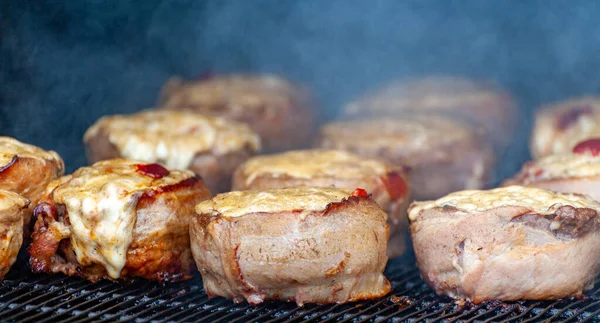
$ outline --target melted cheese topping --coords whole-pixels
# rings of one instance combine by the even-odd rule
[[[306,150],[294,151],[278,154],[253,157],[243,164],[240,168],[245,176],[247,185],[250,185],[257,177],[267,174],[274,177],[287,176],[295,178],[309,179],[314,177],[325,176],[332,176],[345,179],[358,179],[366,177],[386,174],[389,170],[388,165],[383,161],[362,157],[352,153],[340,150]]]
[[[412,222],[420,215],[421,211],[438,207],[449,206],[469,212],[479,212],[498,207],[509,206],[516,206],[525,207],[539,214],[552,214],[561,206],[568,205],[579,208],[591,208],[600,212],[600,203],[587,196],[574,194],[558,193],[542,189],[519,186],[509,186],[488,190],[466,190],[453,193],[434,201],[414,202],[409,211],[409,218]]]
[[[222,109],[230,110],[234,116],[241,116],[246,115],[248,110],[254,109],[264,111],[266,119],[280,113],[276,110],[289,108],[295,97],[305,94],[289,82],[283,79],[273,75],[226,75],[193,82],[185,82],[178,78],[170,80],[165,87],[162,107],[169,109],[178,109],[192,106],[201,108],[218,106]]]
[[[535,182],[544,180],[559,179],[594,176],[600,175],[600,157],[587,154],[560,154],[548,156],[533,162],[526,164],[517,176],[525,183]]]
[[[453,142],[459,141],[472,136],[470,127],[453,119],[432,115],[413,115],[398,119],[385,118],[357,121],[337,121],[321,127],[322,143],[322,148],[346,149],[353,146],[369,147],[374,150],[391,147],[400,147],[407,151],[419,151]]]
[[[0,213],[16,207],[16,208],[21,209],[25,207],[29,204],[29,200],[16,193],[6,190],[0,189]]]
[[[12,161],[15,156],[33,158],[44,162],[52,160],[57,161],[59,165],[63,165],[63,161],[57,153],[53,151],[47,151],[35,146],[23,143],[13,138],[0,136],[0,167],[8,165]]]
[[[54,188],[53,196],[55,203],[64,204],[68,213],[71,224],[71,242],[78,261],[81,265],[100,264],[105,267],[109,276],[116,279],[120,277],[120,273],[126,262],[126,253],[132,241],[133,231],[136,220],[136,214],[137,202],[144,192],[164,186],[177,184],[195,175],[190,171],[171,170],[169,175],[159,179],[152,178],[136,171],[136,165],[144,162],[121,159],[115,159],[98,162],[89,167],[82,167],[72,174],[59,179],[49,185]]]
[[[343,198],[348,198],[351,192],[344,189],[330,188],[295,187],[291,188],[260,190],[236,191],[217,195],[211,200],[204,201],[196,205],[196,213],[232,218],[254,213],[271,213],[284,211],[301,210],[305,212],[324,210],[330,202],[340,202]]]
[[[576,99],[563,102],[544,108],[536,113],[536,117],[532,140],[532,146],[533,154],[538,158],[551,154],[570,153],[573,147],[583,140],[596,137],[600,137],[600,98],[587,97],[589,98]],[[592,107],[592,113],[578,116],[576,120],[565,129],[557,129],[559,120],[563,115],[574,107],[580,107]]]
[[[260,140],[258,135],[250,129],[247,125],[217,117],[205,116],[190,112],[178,111],[155,111],[149,110],[131,115],[117,115],[102,118],[87,131],[84,137],[85,142],[91,139],[101,129],[106,129],[110,142],[115,145],[123,157],[150,162],[160,162],[172,168],[185,169],[189,167],[196,154],[209,152],[217,155],[221,155],[248,147],[255,151],[260,150]]]
[[[422,108],[434,108],[455,107],[461,105],[473,105],[478,104],[482,105],[488,102],[502,101],[502,92],[491,85],[471,81],[466,79],[454,77],[428,77],[406,82],[396,82],[389,85],[368,95],[361,100],[348,104],[345,109],[348,114],[355,114],[360,113],[363,108],[367,107],[371,110],[380,110],[385,111],[395,109],[401,107],[409,109]]]

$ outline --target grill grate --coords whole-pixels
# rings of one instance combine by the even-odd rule
[[[163,286],[148,281],[137,281],[125,284],[106,281],[95,284],[73,277],[31,274],[21,259],[0,285],[0,320],[22,322],[112,322],[117,321],[140,322],[360,322],[536,322],[544,321],[561,322],[600,322],[600,280],[585,299],[573,299],[554,301],[526,301],[506,303],[494,301],[478,305],[468,304],[459,307],[449,299],[436,296],[420,279],[411,256],[390,261],[386,273],[392,283],[393,291],[391,296],[376,300],[347,304],[325,305],[307,305],[300,308],[291,303],[270,302],[258,307],[251,306],[246,303],[236,304],[222,298],[210,299],[204,294],[200,277],[196,277],[192,281],[170,284]]]

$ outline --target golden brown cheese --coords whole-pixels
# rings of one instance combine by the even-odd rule
[[[452,119],[431,115],[413,115],[400,119],[386,118],[357,121],[340,121],[331,123],[321,128],[323,137],[322,146],[328,148],[341,149],[361,143],[375,150],[380,148],[393,147],[400,145],[407,151],[417,151],[457,141],[470,136],[469,127]]]
[[[556,104],[540,110],[536,113],[536,118],[534,130],[534,134],[532,138],[532,151],[538,159],[546,151],[552,153],[569,153],[575,145],[586,139],[600,137],[600,98],[590,97],[585,98],[570,100]],[[561,129],[561,118],[572,109],[577,109],[582,107],[588,111],[577,116]]]
[[[491,86],[480,82],[476,83],[462,78],[452,77],[440,77],[428,77],[415,81],[408,82],[404,81],[393,83],[379,90],[356,102],[350,103],[345,109],[347,114],[356,114],[360,113],[364,106],[368,105],[370,109],[377,110],[388,110],[397,107],[420,107],[429,108],[452,107],[460,105],[471,105],[480,104],[483,102],[496,100],[499,96],[498,90]]]
[[[341,200],[350,196],[351,192],[347,190],[332,188],[294,187],[290,188],[261,190],[237,191],[217,195],[211,200],[204,201],[196,205],[196,213],[201,214],[207,214],[229,218],[233,218],[253,213],[269,213],[285,211],[302,210],[303,212],[318,211],[324,210],[330,202],[340,202]]]
[[[412,222],[420,215],[421,211],[438,207],[450,206],[462,210],[469,212],[479,212],[498,207],[511,206],[518,206],[527,208],[539,214],[553,214],[559,207],[567,205],[579,208],[592,208],[600,213],[600,203],[585,195],[559,193],[537,188],[518,186],[509,186],[488,190],[468,190],[452,193],[437,200],[433,201],[414,202],[409,209],[409,218]]]
[[[12,208],[21,209],[25,207],[29,204],[29,200],[16,193],[6,190],[0,189],[0,213],[8,210]]]
[[[248,147],[257,152],[260,148],[260,137],[244,124],[218,117],[205,116],[196,113],[183,111],[148,110],[130,115],[119,115],[104,117],[94,124],[86,133],[84,138],[86,142],[96,135],[101,128],[105,128],[108,133],[110,142],[115,145],[124,158],[162,163],[172,168],[187,169],[197,154],[209,152],[217,155],[221,155]]]
[[[265,117],[269,118],[279,113],[277,110],[289,106],[291,98],[298,95],[298,91],[294,85],[283,79],[273,75],[229,75],[227,76],[219,76],[195,82],[185,82],[178,78],[171,79],[166,86],[167,95],[162,107],[169,108],[180,106],[213,106],[227,101],[227,107],[233,114],[242,116],[246,114],[248,109],[259,109],[265,113]],[[263,102],[270,102],[265,106]]]
[[[133,230],[136,220],[136,214],[137,202],[145,191],[158,188],[162,186],[177,184],[195,176],[191,171],[171,170],[167,176],[157,179],[138,172],[136,165],[146,163],[138,161],[119,159],[98,162],[89,167],[82,167],[71,175],[65,176],[51,183],[48,189],[54,190],[53,197],[56,203],[65,205],[71,225],[71,242],[79,263],[85,266],[95,263],[104,266],[109,276],[114,279],[119,278],[120,273],[126,262],[126,253],[132,241]]]
[[[309,179],[314,177],[325,176],[335,176],[336,178],[351,179],[357,179],[377,175],[382,175],[388,172],[388,165],[383,161],[362,157],[352,153],[341,150],[322,150],[316,149],[312,150],[306,150],[292,151],[279,154],[257,156],[250,159],[240,167],[246,177],[247,186],[254,181],[257,177],[267,174],[274,177],[281,176],[289,176],[295,178]]]
[[[35,146],[23,143],[13,138],[9,137],[0,136],[0,167],[10,164],[15,156],[31,158],[44,162],[52,160],[57,161],[61,165],[63,165],[63,161],[57,153],[53,151],[48,151]]]
[[[523,172],[525,183],[551,179],[560,179],[582,177],[595,176],[600,175],[600,157],[588,153],[583,154],[563,154],[551,155],[540,159],[525,166]]]

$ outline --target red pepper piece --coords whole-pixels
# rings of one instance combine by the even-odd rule
[[[356,197],[369,197],[369,195],[366,190],[360,188],[356,188],[351,194],[351,196]]]
[[[573,149],[573,153],[580,154],[591,153],[593,157],[594,156],[598,156],[600,153],[600,138],[592,138],[594,139],[589,139],[581,142],[574,147]]]
[[[136,171],[137,171],[142,174],[153,178],[159,179],[169,175],[171,173],[166,168],[159,164],[154,163],[152,164],[137,164],[136,167]]]
[[[399,173],[394,171],[388,173],[387,176],[382,176],[382,179],[391,198],[395,200],[403,197],[407,195],[408,190],[406,182]]]

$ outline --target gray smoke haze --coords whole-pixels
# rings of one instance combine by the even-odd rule
[[[502,166],[510,174],[527,158],[526,144],[532,108],[540,103],[598,91],[600,78],[600,24],[597,20],[600,3],[593,1],[403,1],[390,0],[370,1],[313,0],[293,1],[258,0],[218,1],[164,1],[80,0],[59,2],[50,0],[10,1],[0,3],[0,133],[58,151],[65,159],[69,172],[85,163],[81,137],[86,128],[102,115],[134,111],[152,106],[164,81],[173,74],[195,77],[209,70],[220,72],[273,72],[313,87],[326,119],[334,118],[340,106],[363,91],[399,77],[435,74],[457,74],[494,80],[515,94],[523,107],[524,122],[520,139],[509,152]]]

